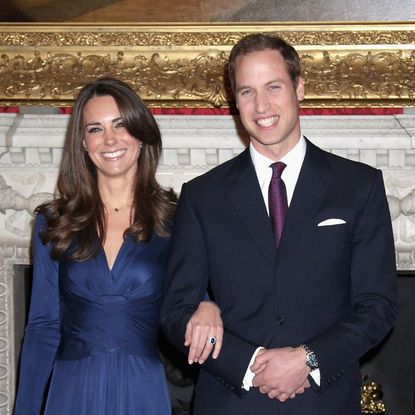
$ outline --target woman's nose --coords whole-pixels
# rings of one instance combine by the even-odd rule
[[[112,145],[116,143],[117,141],[117,137],[116,132],[112,129],[106,129],[104,133],[104,139],[106,144],[108,145]]]

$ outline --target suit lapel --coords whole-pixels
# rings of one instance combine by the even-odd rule
[[[292,261],[291,251],[296,251],[296,243],[301,236],[302,231],[305,229],[327,195],[330,188],[332,179],[330,174],[331,168],[324,154],[324,151],[313,145],[310,141],[306,140],[307,144],[306,154],[288,211],[278,251],[278,258],[290,258]]]
[[[227,193],[236,213],[255,244],[270,264],[274,265],[278,253],[278,258],[294,258],[297,242],[302,232],[316,212],[327,195],[331,185],[331,168],[326,159],[324,152],[313,144],[307,140],[306,154],[288,211],[278,251],[275,247],[274,236],[255,171],[248,148],[236,158],[227,177]]]
[[[227,194],[237,214],[253,241],[269,263],[274,267],[276,252],[273,233],[256,174],[250,157],[249,148],[248,148],[236,158],[231,168],[227,177]]]

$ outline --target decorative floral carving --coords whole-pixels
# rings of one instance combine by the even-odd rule
[[[0,95],[10,99],[21,99],[38,100],[47,99],[69,101],[73,99],[79,89],[89,80],[102,76],[114,76],[129,82],[143,98],[154,103],[160,101],[202,101],[214,106],[227,105],[227,94],[224,81],[224,75],[227,53],[223,51],[215,54],[203,53],[193,58],[183,58],[155,53],[149,56],[128,54],[120,50],[116,55],[85,55],[81,52],[76,54],[60,53],[43,55],[36,51],[30,58],[20,55],[13,56],[4,54],[0,55]],[[302,55],[304,76],[306,80],[306,100],[338,100],[401,99],[413,99],[415,95],[415,51],[408,57],[404,57],[402,52],[354,53],[339,55],[325,51]]]
[[[89,80],[102,76],[114,76],[129,82],[143,98],[151,101],[166,100],[193,100],[206,101],[215,106],[219,106],[226,102],[223,78],[226,55],[223,51],[214,55],[203,53],[191,59],[165,56],[155,53],[148,57],[143,55],[128,55],[120,51],[113,57],[109,54],[101,56],[97,55],[70,54],[60,53],[56,54],[48,53],[43,57],[38,51],[30,58],[21,55],[11,56],[4,54],[0,56],[0,95],[10,98],[22,97],[33,100],[47,99],[62,100],[72,100],[79,89]]]
[[[306,81],[307,96],[334,96],[338,99],[360,99],[377,98],[386,99],[395,97],[413,99],[415,95],[415,49],[410,55],[405,57],[403,51],[393,52],[378,52],[370,51],[366,53],[358,53],[336,54],[325,51],[319,54],[302,54],[304,77]]]
[[[282,36],[295,46],[301,55],[307,84],[305,106],[400,106],[413,104],[415,92],[415,25],[409,24],[360,25],[299,25],[294,28],[289,25],[242,25],[214,26],[210,25],[188,26],[167,25],[161,26],[92,27],[72,26],[0,26],[0,100],[7,106],[30,102],[66,104],[72,101],[78,90],[87,81],[102,76],[116,76],[130,83],[145,100],[156,106],[212,106],[216,107],[229,105],[224,78],[227,56],[232,46],[247,33],[261,31]]]
[[[94,31],[89,28],[70,27],[70,30],[52,31],[46,29],[33,31],[20,31],[0,33],[0,45],[9,46],[39,47],[44,46],[50,47],[85,46],[126,46],[130,47],[151,46],[226,46],[231,47],[248,32],[263,31],[280,36],[295,45],[317,46],[324,45],[384,45],[415,44],[415,32],[411,30],[364,30],[360,27],[347,26],[347,30],[334,30],[330,27],[324,28],[322,24],[316,31],[311,25],[303,27],[297,25],[295,31],[285,30],[287,26],[280,27],[272,26],[239,26],[242,30],[232,31],[232,26],[227,26],[221,30],[212,30],[211,26],[200,25],[197,31],[191,31],[189,27],[171,27],[171,31],[152,31],[158,26],[148,27],[136,27],[134,31],[129,28],[120,30],[109,27],[105,30]]]

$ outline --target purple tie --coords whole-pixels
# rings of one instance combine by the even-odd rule
[[[286,189],[284,181],[281,179],[281,175],[286,166],[283,162],[276,162],[270,165],[273,170],[271,181],[269,187],[268,199],[269,203],[269,213],[275,237],[276,246],[278,247],[280,240],[288,207]]]

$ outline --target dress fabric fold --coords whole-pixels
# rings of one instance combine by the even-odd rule
[[[157,340],[159,325],[159,312],[161,304],[169,241],[154,234],[149,242],[137,242],[130,236],[124,240],[112,269],[108,265],[103,249],[94,257],[85,261],[62,259],[58,261],[50,259],[50,247],[42,244],[38,233],[45,227],[45,217],[38,215],[35,225],[33,244],[34,254],[34,269],[32,297],[21,360],[21,371],[14,415],[169,415],[171,410],[164,370],[157,349]]]

